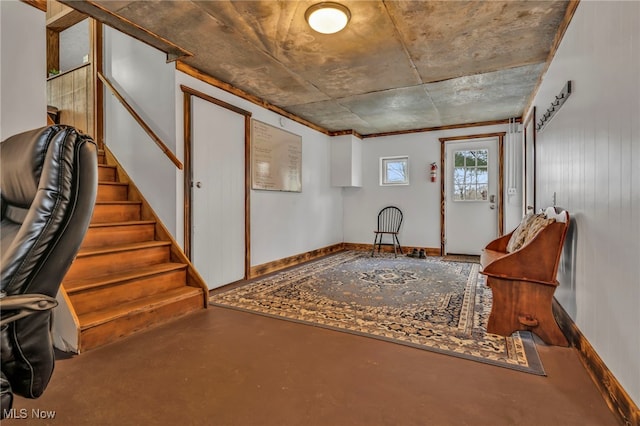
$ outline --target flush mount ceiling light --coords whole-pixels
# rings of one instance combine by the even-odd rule
[[[320,33],[327,34],[332,34],[340,31],[346,26],[351,17],[349,9],[341,4],[330,2],[322,2],[309,7],[305,13],[305,18],[312,29]]]

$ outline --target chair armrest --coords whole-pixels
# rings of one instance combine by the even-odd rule
[[[52,309],[58,305],[57,299],[41,294],[22,294],[20,295],[4,296],[0,297],[0,326],[4,325],[38,312],[46,311]]]

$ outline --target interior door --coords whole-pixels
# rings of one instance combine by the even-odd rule
[[[211,289],[243,279],[245,272],[245,206],[244,202],[245,186],[245,131],[244,116],[225,108],[198,98],[194,97],[192,111],[192,140],[193,176],[192,199],[192,244],[191,259],[196,268]]]
[[[497,136],[491,138],[445,142],[445,231],[444,250],[445,254],[458,254],[479,255],[483,247],[498,236],[499,230],[499,140]]]

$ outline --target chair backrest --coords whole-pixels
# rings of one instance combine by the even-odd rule
[[[394,206],[387,206],[380,211],[378,215],[378,227],[377,231],[382,232],[398,232],[401,226],[403,220],[403,216],[402,211],[398,208]]]
[[[0,143],[0,242],[1,258],[0,290],[7,301],[12,295],[41,294],[54,297],[83,240],[92,215],[97,193],[97,149],[93,140],[69,126],[55,125],[15,135]],[[1,328],[2,374],[10,384],[13,392],[29,398],[36,398],[45,390],[53,371],[54,357],[50,329],[51,311],[45,311],[21,318]]]

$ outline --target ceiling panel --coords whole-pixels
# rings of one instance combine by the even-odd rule
[[[351,9],[351,20],[345,30],[332,35],[319,34],[310,29],[304,19],[305,10],[315,1],[112,1],[80,2],[64,0],[66,4],[90,14],[95,4],[114,13],[112,19],[132,22],[194,54],[180,60],[200,71],[330,131],[354,130],[363,135],[506,119],[521,116],[528,100],[537,83],[567,9],[568,1],[338,1]]]

